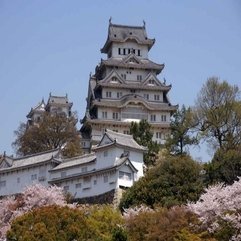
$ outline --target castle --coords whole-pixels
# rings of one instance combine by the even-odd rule
[[[159,144],[163,144],[170,131],[170,118],[172,114],[178,107],[171,104],[168,95],[172,85],[166,85],[165,80],[159,80],[157,75],[161,73],[165,64],[158,64],[152,61],[148,58],[148,54],[156,40],[148,38],[146,31],[145,23],[141,26],[128,26],[113,24],[110,19],[109,25],[107,39],[101,50],[102,53],[107,54],[107,59],[101,59],[100,63],[95,70],[95,74],[90,76],[89,82],[86,111],[84,118],[82,120],[81,135],[82,133],[82,145],[85,150],[89,151],[92,145],[98,143],[106,128],[125,134],[129,134],[130,125],[132,121],[139,121],[144,118],[152,125],[153,141],[157,141]]]
[[[52,150],[19,158],[13,158],[5,155],[0,158],[0,196],[15,194],[21,192],[25,186],[35,183],[40,183],[46,186],[51,185],[61,186],[67,192],[71,193],[75,199],[85,199],[92,203],[94,199],[104,203],[110,196],[118,201],[121,190],[131,186],[143,175],[143,154],[147,151],[145,147],[138,145],[129,133],[130,123],[134,121],[147,120],[151,125],[153,133],[153,139],[162,145],[170,131],[170,117],[177,107],[171,104],[168,95],[172,85],[166,85],[165,80],[159,80],[157,76],[164,69],[164,64],[158,64],[148,59],[148,53],[156,41],[147,37],[145,24],[141,26],[126,26],[113,24],[110,20],[107,39],[100,52],[107,54],[107,59],[101,61],[95,70],[95,74],[90,76],[85,117],[81,120],[82,126],[80,130],[82,140],[82,144],[85,154],[74,158],[63,159],[59,149]],[[45,112],[64,114],[71,117],[72,103],[68,101],[67,96],[63,97],[54,96],[50,94],[47,105],[43,100],[35,107],[31,109],[27,116],[29,126],[36,124]]]

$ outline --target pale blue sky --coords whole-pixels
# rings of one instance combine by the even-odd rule
[[[215,75],[241,87],[241,0],[205,0],[199,1],[175,0],[142,0],[82,1],[72,0],[68,1],[54,0],[49,1],[45,0],[22,0],[16,1],[0,0],[0,82],[1,86],[0,103],[1,116],[0,121],[0,153],[6,151],[8,155],[14,153],[10,145],[14,140],[13,132],[18,128],[20,122],[26,122],[26,113],[41,100],[43,96],[46,101],[50,92],[54,95],[64,95],[68,93],[69,98],[74,104],[72,109],[77,111],[79,119],[83,117],[85,109],[89,73],[94,71],[101,58],[107,58],[99,52],[107,37],[108,21],[111,15],[113,23],[128,25],[142,25],[145,19],[148,36],[157,40],[149,55],[150,59],[158,63],[165,63],[165,70],[159,75],[160,79],[166,78],[168,84],[171,83],[173,87],[169,96],[173,104],[193,105],[197,94],[208,77]],[[203,146],[200,151],[194,153],[195,157],[201,157],[205,162],[209,159]]]

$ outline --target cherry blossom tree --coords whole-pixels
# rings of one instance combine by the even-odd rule
[[[22,194],[15,196],[9,196],[4,198],[0,200],[0,241],[5,240],[6,233],[10,228],[12,220],[19,216],[20,216],[27,212],[36,208],[44,206],[53,205],[63,206],[67,205],[62,188],[55,186],[46,187],[39,184],[37,184],[30,186],[26,187]]]
[[[199,200],[195,203],[189,203],[188,207],[190,210],[198,215],[202,224],[209,232],[214,234],[220,232],[224,232],[224,228],[228,227],[226,235],[230,239],[221,239],[226,240],[236,241],[241,240],[241,179],[238,180],[234,182],[233,185],[226,186],[222,184],[218,184],[210,187],[206,189],[206,193],[202,194]]]

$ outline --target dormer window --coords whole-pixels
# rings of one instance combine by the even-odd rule
[[[154,85],[155,82],[154,79],[150,79],[149,82],[150,85]]]
[[[118,82],[117,77],[113,76],[115,77],[112,77],[111,82],[116,82],[114,83]]]

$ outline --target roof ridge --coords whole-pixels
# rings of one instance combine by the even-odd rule
[[[69,158],[63,159],[63,163],[64,162],[72,161],[78,159],[82,159],[86,157],[94,156],[96,154],[93,152],[91,153],[89,153],[77,156]]]
[[[26,155],[22,157],[19,157],[13,159],[15,160],[19,160],[29,158],[31,157],[40,155],[49,153],[54,152],[60,149],[58,148],[53,149],[49,150],[36,153]]]
[[[114,134],[117,135],[125,137],[129,136],[134,139],[132,135],[122,133],[110,130],[111,129],[106,129],[106,133],[108,133],[109,132]]]
[[[144,26],[136,25],[129,25],[115,24],[111,23],[110,26],[111,28],[112,26],[116,27],[131,28],[145,29],[145,27]]]

